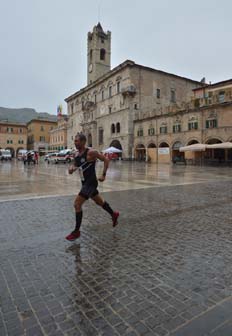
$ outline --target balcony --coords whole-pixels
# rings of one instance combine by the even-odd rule
[[[136,88],[133,84],[131,85],[130,85],[126,87],[121,89],[121,92],[123,96],[129,96],[133,97],[136,93]]]

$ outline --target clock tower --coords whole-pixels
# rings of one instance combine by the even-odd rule
[[[87,74],[88,84],[90,84],[106,73],[111,69],[111,31],[104,32],[102,27],[100,23],[93,27],[93,31],[88,33],[88,39],[87,62]]]

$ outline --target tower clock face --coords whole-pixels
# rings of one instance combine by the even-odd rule
[[[92,72],[93,68],[93,66],[91,62],[89,65],[89,72]]]

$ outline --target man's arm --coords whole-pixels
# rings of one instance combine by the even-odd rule
[[[104,166],[102,175],[99,179],[99,181],[103,182],[105,179],[107,170],[109,166],[109,160],[102,154],[97,151],[93,150],[92,149],[89,153],[89,157],[91,160],[95,160],[98,159],[103,162],[104,162]]]

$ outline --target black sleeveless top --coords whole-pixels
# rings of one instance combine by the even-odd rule
[[[77,155],[74,160],[75,160],[75,166],[78,167],[78,168],[82,183],[94,182],[97,180],[95,168],[96,161],[91,161],[87,162],[87,154],[89,150],[89,148],[85,148],[87,149],[80,155]]]

